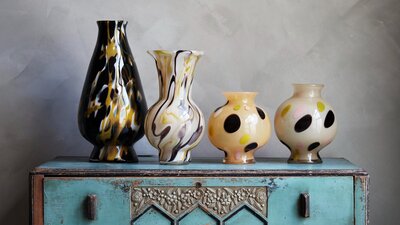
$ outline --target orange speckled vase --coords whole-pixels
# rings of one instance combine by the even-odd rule
[[[231,164],[238,164],[255,163],[254,152],[269,141],[271,133],[271,126],[269,118],[265,111],[259,107],[256,106],[254,100],[257,93],[255,92],[225,92],[224,94],[227,99],[227,103],[224,105],[216,109],[210,116],[208,124],[208,135],[210,140],[213,145],[225,153],[224,163]]]

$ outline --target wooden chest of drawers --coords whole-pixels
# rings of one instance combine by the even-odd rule
[[[258,159],[256,164],[248,165],[225,165],[220,163],[220,159],[194,159],[191,164],[178,166],[159,165],[155,158],[140,158],[140,164],[88,163],[86,158],[61,157],[35,168],[31,173],[31,224],[38,225],[156,225],[173,224],[186,225],[215,224],[256,225],[260,224],[279,225],[303,224],[308,225],[361,225],[368,224],[367,211],[368,173],[344,159],[325,159],[323,164],[307,165],[287,164],[284,159],[262,158]]]

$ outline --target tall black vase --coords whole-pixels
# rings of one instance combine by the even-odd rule
[[[138,158],[133,147],[134,143],[144,136],[144,131],[143,125],[147,107],[140,79],[136,65],[127,40],[126,31],[127,22],[121,21],[97,21],[99,31],[96,45],[88,70],[81,97],[78,115],[79,129],[84,138],[93,144],[94,148],[90,157],[90,161],[106,161],[129,162],[137,162]]]

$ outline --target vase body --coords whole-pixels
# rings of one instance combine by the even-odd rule
[[[226,92],[224,94],[227,99],[226,104],[216,109],[210,116],[208,123],[208,135],[210,140],[213,145],[225,153],[224,163],[231,164],[238,164],[255,163],[254,152],[269,141],[271,133],[271,126],[269,118],[265,111],[259,107],[257,107],[254,100],[256,95],[256,92]]]
[[[144,135],[144,120],[147,109],[146,103],[140,79],[134,59],[129,46],[126,34],[126,27],[127,23],[123,21],[97,21],[99,31],[96,45],[88,70],[81,97],[78,115],[79,128],[82,135],[95,146],[90,157],[90,161],[102,161],[135,162],[139,161],[138,160],[132,145]]]
[[[159,162],[162,164],[185,164],[190,162],[190,157],[191,151],[200,141],[204,132],[204,118],[202,113],[193,101],[191,97],[191,88],[193,80],[193,74],[197,62],[203,53],[198,51],[183,50],[175,51],[155,50],[148,52],[155,60],[158,73],[159,87],[159,99],[154,105],[150,107],[145,119],[145,134],[151,145],[159,150]]]
[[[322,161],[319,155],[319,151],[327,145],[332,142],[336,134],[337,127],[337,123],[335,119],[335,113],[330,105],[321,98],[321,91],[324,85],[312,84],[294,84],[294,95],[280,105],[276,112],[274,121],[276,134],[280,141],[291,151],[291,155],[288,161],[290,163],[321,163]]]

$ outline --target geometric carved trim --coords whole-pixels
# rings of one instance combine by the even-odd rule
[[[158,219],[162,221],[157,221],[159,222],[165,222],[162,224],[167,224],[172,225],[174,224],[173,220],[167,215],[155,206],[150,206],[152,207],[147,208],[140,216],[134,219],[132,224],[136,224],[140,223],[142,224],[146,224],[147,221],[152,220],[153,220],[158,217]],[[144,217],[146,218],[141,218]]]
[[[139,187],[141,188],[136,187],[131,190],[132,214],[132,218],[139,216],[142,211],[152,205],[156,205],[175,217],[177,218],[185,214],[187,210],[198,204],[200,204],[205,210],[213,213],[221,218],[236,208],[245,204],[250,205],[262,215],[266,215],[268,199],[266,187]]]
[[[245,211],[247,211],[249,215],[246,216],[248,225],[249,224],[253,224],[254,222],[257,223],[254,219],[258,220],[260,222],[265,225],[269,224],[268,223],[264,217],[259,215],[258,214],[253,212],[253,210],[246,205],[243,205],[243,206],[225,218],[223,222],[224,225],[227,224],[235,224],[230,220],[234,220],[236,216],[237,216]],[[253,221],[251,221],[252,219]],[[242,216],[243,218],[243,215]]]

